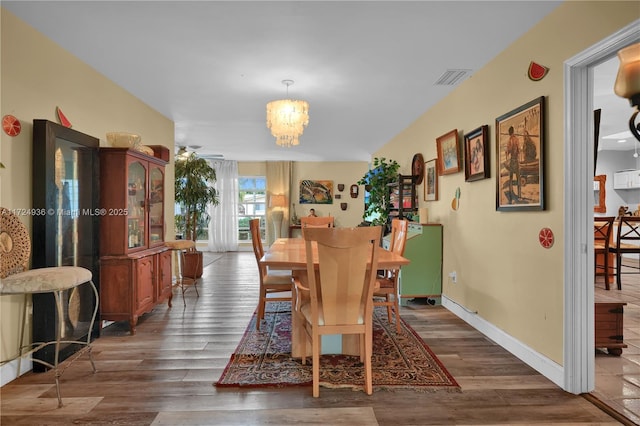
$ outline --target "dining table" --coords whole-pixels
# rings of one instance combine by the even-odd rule
[[[279,238],[268,249],[260,260],[261,264],[272,270],[290,270],[293,276],[299,279],[303,284],[307,286],[307,261],[305,241],[303,238]],[[305,353],[311,356],[311,347],[309,341],[300,341],[299,329],[302,325],[295,314],[297,301],[296,297],[292,297],[291,344],[292,357],[299,358]],[[409,259],[398,254],[381,248],[378,257],[378,269],[398,269],[410,263]],[[343,335],[340,353],[351,355],[359,355],[358,336],[350,335]],[[312,245],[314,265],[317,269],[319,265],[317,247],[314,242]],[[296,293],[292,282],[292,295]]]

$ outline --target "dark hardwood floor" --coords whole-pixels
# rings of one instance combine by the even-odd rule
[[[370,397],[360,391],[321,388],[321,398],[311,397],[311,388],[249,389],[218,388],[214,386],[241,337],[257,303],[258,276],[253,252],[228,253],[205,269],[204,277],[199,284],[200,297],[196,298],[193,288],[187,291],[185,309],[178,289],[174,289],[174,307],[161,305],[140,319],[135,336],[129,336],[125,323],[116,323],[104,328],[102,336],[93,343],[98,373],[92,374],[88,360],[81,358],[66,370],[62,379],[63,408],[58,409],[52,373],[29,373],[1,388],[1,423],[6,425],[119,424],[139,425],[158,424],[244,425],[261,424],[295,425],[304,424],[339,425],[471,425],[544,424],[601,425],[620,423],[581,396],[565,392],[442,307],[403,308],[402,316],[424,339],[460,384],[463,392],[377,391]]]

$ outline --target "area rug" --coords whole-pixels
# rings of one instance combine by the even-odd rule
[[[312,386],[312,370],[310,356],[304,366],[299,359],[291,358],[291,306],[289,302],[270,303],[260,331],[255,330],[256,315],[254,314],[238,346],[217,383],[217,387],[265,387]],[[459,385],[430,349],[411,327],[401,320],[402,332],[396,333],[395,324],[389,324],[385,307],[376,307],[374,311],[372,373],[374,390],[412,389],[419,391],[433,391],[439,389],[460,391]],[[321,355],[320,384],[325,387],[336,388],[342,387],[362,389],[364,382],[364,368],[358,357],[341,355]]]

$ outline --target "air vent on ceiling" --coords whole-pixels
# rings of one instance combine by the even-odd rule
[[[224,160],[224,155],[220,154],[203,154],[198,156],[205,159],[214,160]]]
[[[451,85],[455,85],[464,79],[470,74],[472,70],[468,69],[447,69],[443,74],[435,83],[435,85],[443,85],[447,86]]]

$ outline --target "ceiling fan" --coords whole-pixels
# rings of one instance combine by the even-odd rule
[[[176,157],[183,157],[192,153],[200,158],[211,160],[224,160],[224,156],[221,154],[197,154],[197,150],[203,147],[199,145],[191,145],[187,146],[183,145],[177,145]]]

